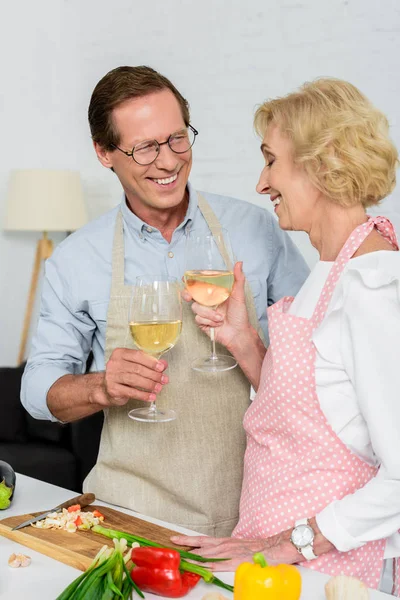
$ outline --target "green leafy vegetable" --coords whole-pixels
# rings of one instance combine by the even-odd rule
[[[129,574],[129,568],[125,565],[130,563],[130,550],[125,557],[124,554],[127,549],[127,541],[123,539],[114,539],[114,550],[104,546],[97,555],[87,570],[70,584],[55,600],[113,600],[117,598],[124,600],[128,600],[131,596],[133,589],[142,599],[145,596],[132,580]],[[131,569],[134,565],[130,564]]]
[[[188,559],[198,562],[218,562],[231,559],[227,558],[220,559],[212,558],[205,558],[199,555],[187,551],[176,549],[181,557],[180,570],[195,573],[201,576],[206,583],[211,583],[219,587],[233,592],[233,586],[227,584],[215,576],[213,572],[206,568],[188,561]],[[146,547],[153,547],[163,548],[167,547],[145,538],[143,538],[129,533],[106,528],[99,525],[94,525],[91,530],[106,537],[113,539],[123,539],[128,545],[137,544]]]

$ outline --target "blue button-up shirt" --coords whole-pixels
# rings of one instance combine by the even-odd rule
[[[185,230],[188,225],[208,232],[208,226],[198,206],[196,192],[189,183],[189,206],[184,220],[174,232],[170,244],[158,230],[139,219],[128,207],[124,198],[121,204],[71,235],[58,246],[46,265],[38,327],[32,343],[31,353],[22,380],[21,401],[34,418],[56,420],[49,410],[46,401],[48,391],[55,381],[66,374],[80,374],[85,372],[87,358],[92,348],[96,370],[105,370],[104,354],[107,311],[110,293],[113,237],[117,212],[121,208],[123,217],[125,253],[125,284],[133,285],[137,276],[149,273],[160,273],[181,279],[185,269]],[[268,340],[267,307],[286,295],[295,296],[309,273],[308,267],[288,235],[280,229],[274,218],[267,210],[237,199],[207,193],[203,193],[222,226],[228,230],[235,259],[243,261],[243,269],[252,290],[260,324]]]

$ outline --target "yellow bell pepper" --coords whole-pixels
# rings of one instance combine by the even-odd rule
[[[301,577],[300,573],[296,567],[292,565],[281,564],[274,566],[269,566],[266,562],[265,557],[260,553],[256,553],[253,557],[254,564],[246,562],[239,565],[235,572],[234,587],[234,600],[299,600],[301,592]]]

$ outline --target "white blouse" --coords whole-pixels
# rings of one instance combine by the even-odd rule
[[[333,430],[349,449],[371,465],[380,465],[377,476],[356,492],[330,504],[317,515],[317,522],[323,534],[341,552],[361,546],[368,541],[387,538],[385,558],[400,556],[400,412],[400,252],[380,251],[360,256],[349,261],[336,287],[323,322],[312,335],[316,350],[316,386],[321,408]],[[289,308],[291,314],[307,318],[311,317],[333,263],[319,261]]]

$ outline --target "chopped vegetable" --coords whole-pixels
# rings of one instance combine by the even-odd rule
[[[235,573],[234,588],[234,600],[277,600],[299,600],[301,592],[301,575],[297,568],[293,565],[280,564],[275,566],[268,566],[262,553],[256,553],[253,557],[254,564],[246,562],[239,565]]]
[[[31,526],[41,529],[53,529],[64,530],[73,533],[78,530],[89,530],[92,526],[97,525],[104,520],[104,516],[99,511],[82,511],[80,505],[76,505],[58,512],[50,513],[46,518],[31,524]],[[97,512],[99,516],[94,514]],[[70,511],[72,507],[74,510]]]
[[[10,506],[13,496],[15,489],[16,481],[16,477],[15,473],[13,469],[9,464],[5,462],[0,460],[0,510],[6,509]]]
[[[167,598],[179,598],[185,596],[191,589],[195,587],[201,578],[201,576],[193,573],[180,571],[180,555],[176,550],[165,548],[140,547],[132,549],[131,554],[131,558],[134,564],[131,574],[131,578],[141,590],[163,596]]]
[[[126,600],[130,599],[133,589],[143,599],[144,595],[131,578],[128,571],[133,567],[130,556],[130,550],[124,557],[127,547],[127,541],[114,539],[114,549],[103,546],[88,569],[76,579],[58,596],[56,600],[112,600],[117,597]]]
[[[26,567],[30,565],[31,561],[31,557],[27,556],[23,554],[17,554],[13,553],[9,558],[8,561],[8,565],[13,568]]]
[[[80,511],[81,507],[80,504],[76,504],[71,506],[67,508],[68,512],[71,512]]]

